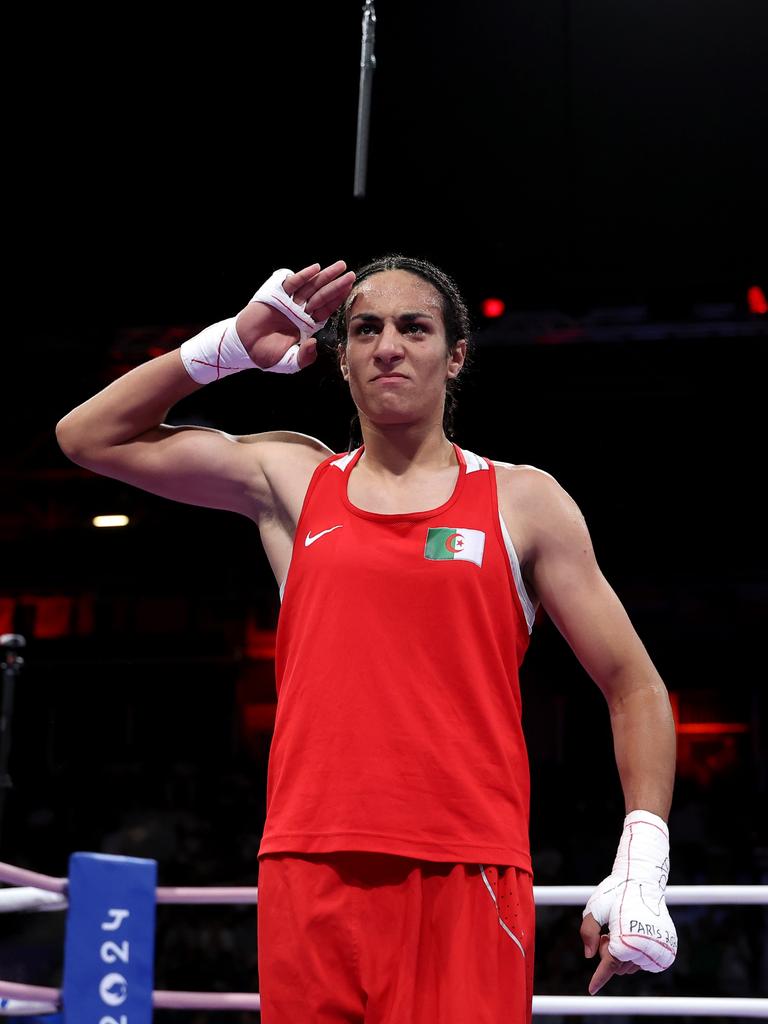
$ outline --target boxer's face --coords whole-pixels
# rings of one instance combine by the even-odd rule
[[[380,424],[403,424],[442,418],[447,380],[458,375],[466,353],[466,342],[458,341],[451,351],[447,345],[440,292],[421,277],[404,270],[393,270],[378,273],[366,278],[354,291],[346,313],[347,343],[340,353],[340,366],[361,416]]]

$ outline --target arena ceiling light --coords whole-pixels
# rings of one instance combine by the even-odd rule
[[[116,514],[111,515],[98,515],[93,517],[92,524],[95,527],[102,528],[123,527],[129,525],[130,521],[128,515]]]

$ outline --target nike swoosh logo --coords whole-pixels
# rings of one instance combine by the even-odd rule
[[[311,535],[311,531],[308,532],[305,541],[305,547],[308,547],[323,536],[340,528],[344,525],[340,524],[320,532],[314,536]]]

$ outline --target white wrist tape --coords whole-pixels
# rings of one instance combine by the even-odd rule
[[[189,375],[196,381],[203,384],[255,366],[239,338],[235,326],[235,318],[230,318],[211,325],[181,345],[180,352],[182,361]]]
[[[205,384],[245,369],[258,369],[240,340],[236,330],[236,317],[213,324],[182,344],[180,350],[182,362],[189,375],[198,383]],[[294,373],[299,370],[298,361],[299,345],[293,345],[275,365],[265,368],[267,372]]]
[[[269,278],[257,291],[250,302],[264,302],[277,310],[288,318],[299,331],[302,340],[312,336],[324,327],[327,320],[317,321],[304,311],[306,303],[299,305],[285,292],[282,286],[285,279],[294,272],[289,269],[284,268],[276,271]]]
[[[659,972],[670,966],[675,959],[677,948],[676,932],[666,907],[664,895],[670,866],[668,829],[663,820],[650,812],[635,810],[626,816],[622,835],[611,875],[604,879],[592,894],[583,912],[583,917],[591,913],[600,925],[609,925],[609,952],[618,960],[633,963],[650,972]]]

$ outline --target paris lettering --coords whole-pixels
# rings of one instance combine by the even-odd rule
[[[640,935],[652,938],[662,942],[671,948],[676,949],[677,942],[675,936],[670,934],[667,930],[660,928],[652,923],[643,922],[636,919],[631,919],[629,923],[629,933],[635,935]]]

